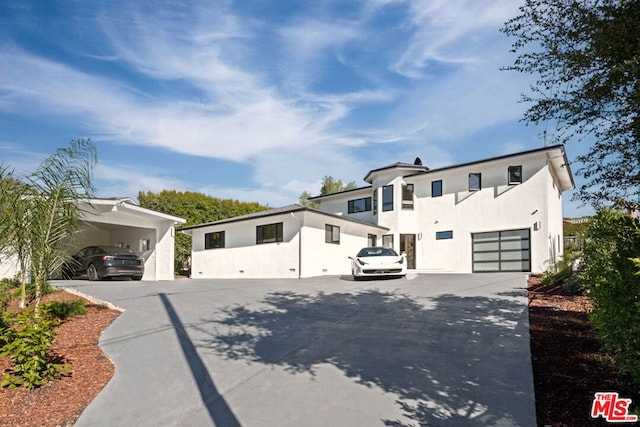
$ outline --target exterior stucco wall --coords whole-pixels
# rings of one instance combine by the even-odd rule
[[[0,257],[0,279],[9,278],[14,278],[20,270],[18,264],[18,260],[15,256],[7,257]]]
[[[360,249],[367,246],[368,240],[368,234],[375,234],[379,239],[380,231],[372,228],[342,220],[338,218],[334,219],[324,216],[305,213],[305,219],[302,231],[302,277],[308,277],[324,275],[351,275],[351,263],[350,256],[355,256]],[[326,224],[340,227],[340,243],[326,243],[325,234],[325,228]]]
[[[299,241],[300,221],[291,215],[288,214],[194,229],[192,233],[192,278],[230,278],[234,277],[249,278],[299,278]],[[283,242],[256,244],[256,226],[283,222]],[[225,231],[225,248],[215,249],[205,249],[205,233]]]
[[[309,211],[299,211],[285,214],[201,227],[191,230],[192,238],[192,278],[230,278],[235,277],[258,278],[291,278],[350,274],[351,270],[349,256],[353,256],[363,247],[367,245],[368,234],[380,234],[379,228],[342,219],[340,216],[333,217]],[[256,244],[256,226],[283,222],[283,242],[262,244]],[[225,247],[216,249],[204,249],[205,233],[225,231]],[[325,225],[340,227],[340,243],[326,243]]]
[[[541,272],[547,269],[552,259],[560,257],[562,252],[562,199],[545,152],[531,154],[453,168],[405,177],[399,176],[395,169],[383,170],[373,176],[373,191],[378,191],[378,211],[371,221],[391,229],[388,233],[393,235],[393,245],[396,250],[400,250],[400,234],[412,234],[416,235],[416,269],[427,271],[472,273],[472,233],[521,229],[530,229],[531,271]],[[402,186],[405,182],[414,184],[414,209],[402,209]],[[394,185],[394,206],[392,211],[382,211],[382,187],[386,185]],[[328,201],[322,200],[321,210],[332,210],[346,211],[347,198],[341,196]],[[508,185],[508,166],[522,166],[522,184]],[[482,173],[481,191],[469,191],[469,173]],[[431,197],[431,182],[442,180],[442,197]],[[436,240],[437,231],[453,231],[453,239]]]

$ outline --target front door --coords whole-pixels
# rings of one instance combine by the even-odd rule
[[[406,254],[407,260],[407,269],[415,269],[415,234],[400,234],[400,252]]]

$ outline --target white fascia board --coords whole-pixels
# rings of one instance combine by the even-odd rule
[[[125,200],[90,199],[88,200],[85,199],[78,202],[92,206],[101,206],[110,208],[109,210],[114,212],[122,208],[128,210],[141,216],[151,216],[157,219],[171,221],[175,224],[182,224],[186,223],[186,219],[166,214],[137,206],[133,204],[129,203]]]

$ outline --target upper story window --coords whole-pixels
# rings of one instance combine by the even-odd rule
[[[442,180],[431,181],[431,196],[434,197],[441,197],[443,193],[443,191]]]
[[[370,196],[365,198],[357,199],[348,201],[348,213],[351,214],[355,213],[371,211],[372,207],[372,199]]]
[[[283,242],[283,222],[271,224],[258,226],[256,228],[256,243],[258,244],[278,242]]]
[[[508,184],[510,185],[521,184],[522,182],[522,167],[523,166],[520,165],[516,166],[509,166],[508,169]]]
[[[410,210],[414,209],[414,202],[413,198],[414,192],[414,184],[403,184],[402,189],[402,209],[410,209]]]
[[[373,214],[376,215],[377,215],[378,209],[378,191],[379,190],[375,189],[373,191]]]
[[[481,173],[470,173],[469,176],[469,191],[477,191],[481,190]]]
[[[383,186],[382,191],[382,211],[392,211],[393,209],[393,201],[394,197],[393,192],[393,185],[388,185],[390,186]]]
[[[339,244],[340,242],[340,227],[328,224],[326,224],[325,227],[325,242],[328,243]]]
[[[225,248],[225,231],[221,231],[219,232],[206,233],[204,236],[205,242],[205,249]]]

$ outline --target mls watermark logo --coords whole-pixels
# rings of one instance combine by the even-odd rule
[[[629,407],[632,403],[631,399],[619,398],[618,392],[597,392],[593,401],[591,412],[591,418],[597,418],[602,417],[608,422],[638,422],[638,415],[629,415]]]

